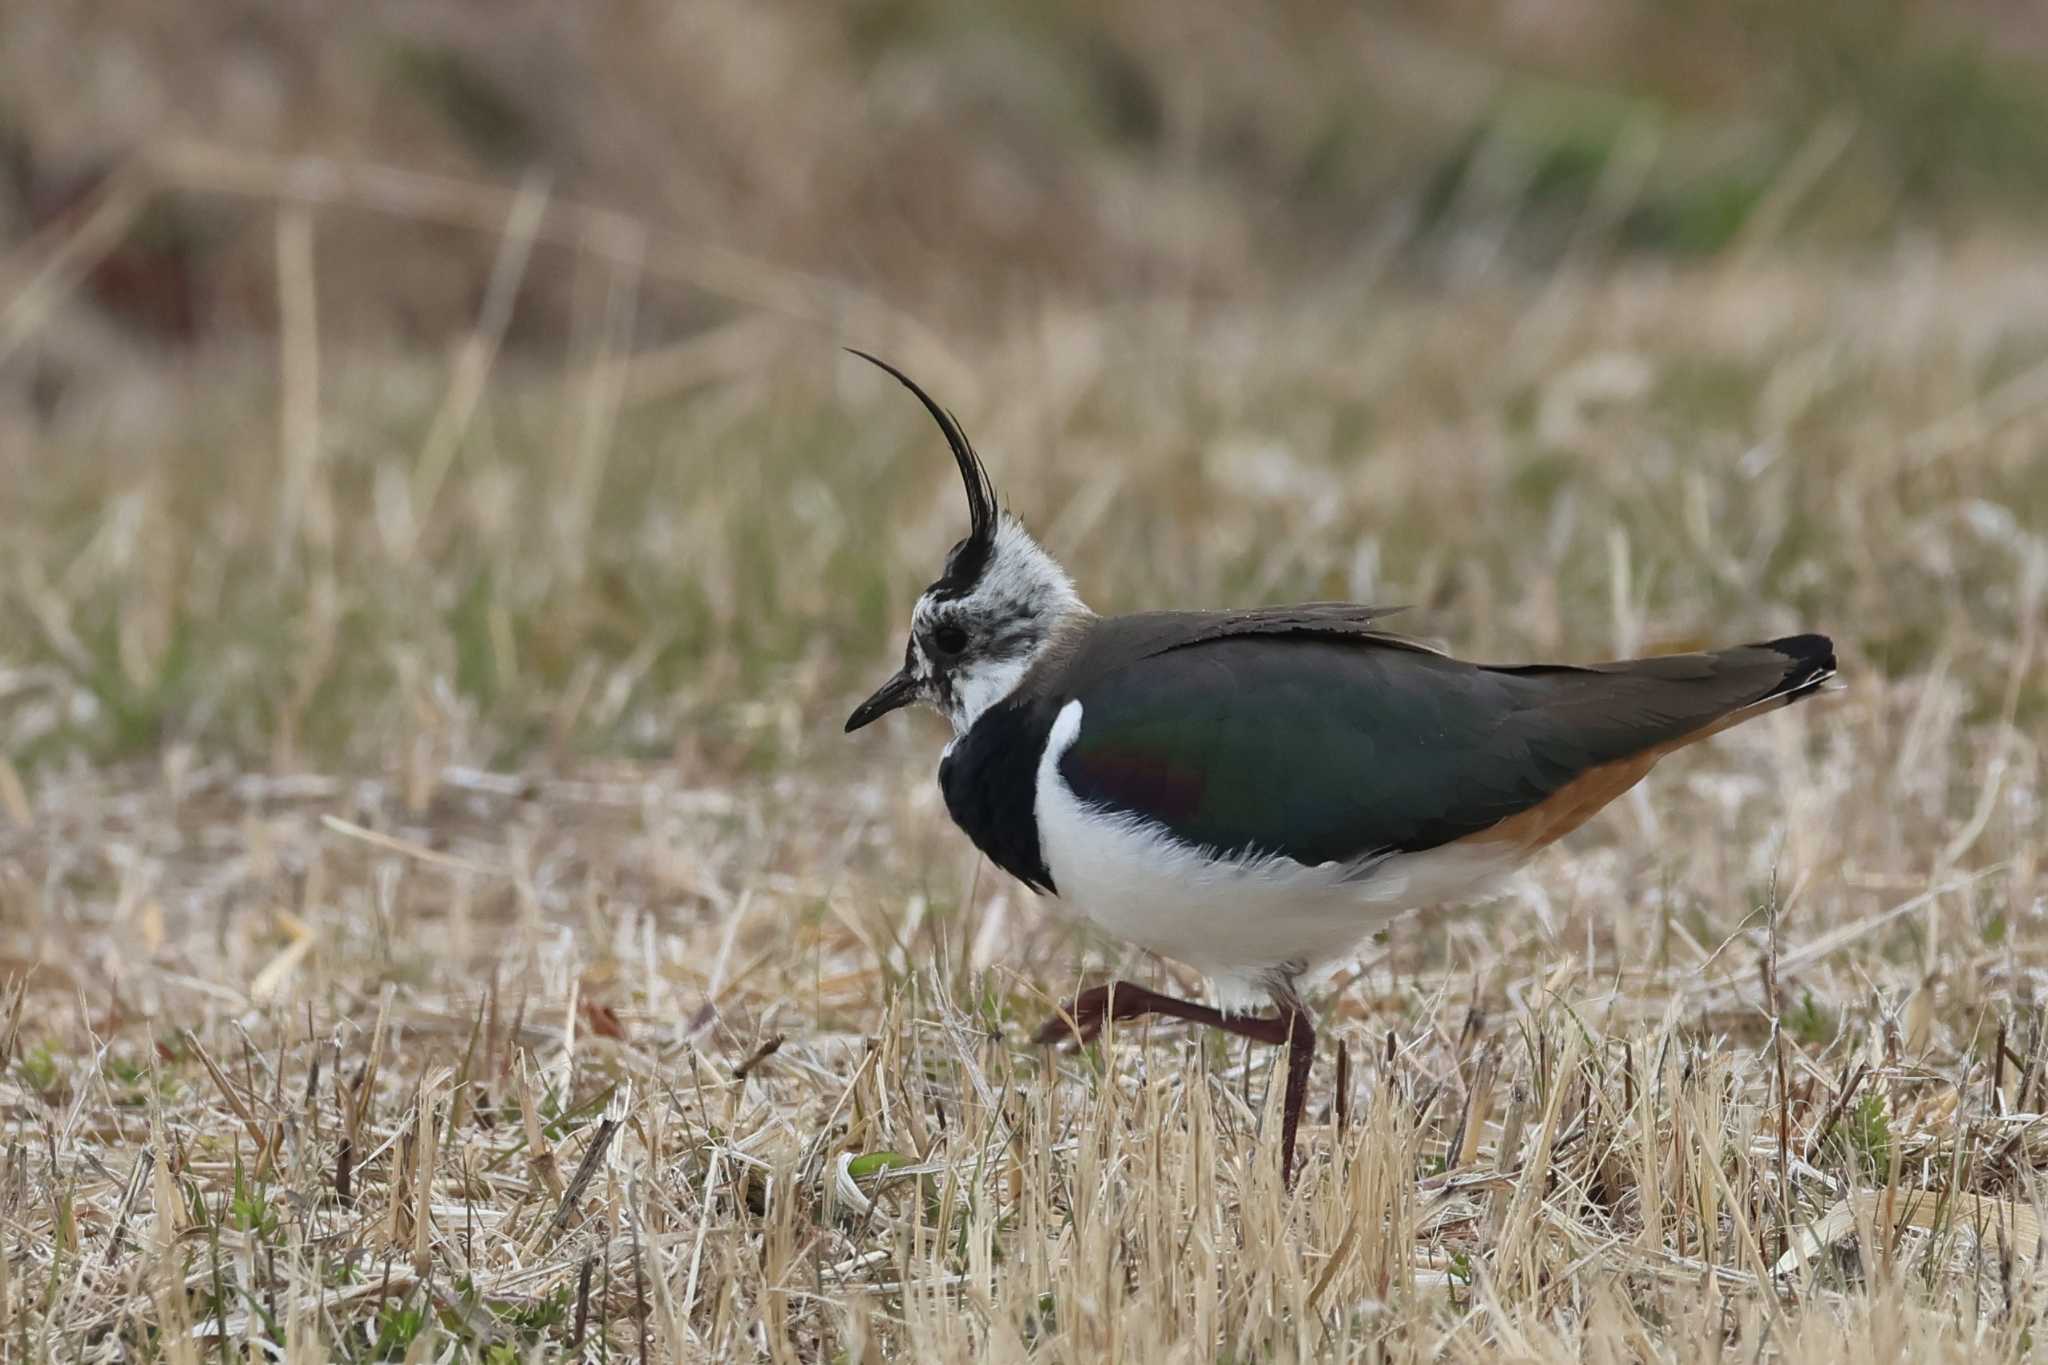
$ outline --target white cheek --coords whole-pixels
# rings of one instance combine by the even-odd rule
[[[956,671],[951,680],[954,706],[949,716],[957,734],[964,734],[986,710],[1014,690],[1028,670],[1031,661],[1028,657],[1023,659],[982,663],[969,670]]]

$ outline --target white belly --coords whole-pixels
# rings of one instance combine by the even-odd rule
[[[1408,909],[1473,899],[1521,861],[1513,848],[1464,845],[1390,856],[1366,866],[1332,863],[1310,866],[1280,855],[1219,862],[1136,817],[1113,818],[1086,808],[1061,777],[1057,763],[1081,731],[1082,703],[1071,700],[1057,717],[1038,767],[1035,806],[1042,855],[1061,899],[1094,924],[1121,938],[1205,972],[1218,1006],[1232,1012],[1262,1008],[1273,986],[1346,958],[1368,936]]]

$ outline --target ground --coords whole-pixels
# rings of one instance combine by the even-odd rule
[[[1097,224],[1087,275],[906,295],[915,250],[874,267],[837,237],[706,247],[686,208],[595,208],[574,186],[180,138],[148,143],[72,212],[11,244],[0,268],[0,1112],[0,1339],[9,1358],[1021,1360],[2025,1360],[2039,1352],[2048,1097],[2048,893],[2041,842],[2048,546],[2048,268],[2025,214],[1885,232],[1797,224],[1804,199],[1920,223],[1901,132],[1867,110],[1854,135],[1808,120],[1725,234],[1699,249],[1629,235],[1713,215],[1604,145],[1583,204],[1470,175],[1430,237],[1339,250],[1302,278],[1236,258],[1265,220],[1222,213],[1207,180],[1175,180],[1201,230],[1178,244]],[[1155,1022],[1076,1054],[1024,1041],[1077,985],[1112,973],[1193,992],[1181,969],[1088,937],[984,863],[945,818],[933,780],[944,726],[922,713],[843,737],[844,714],[895,664],[904,622],[964,518],[952,465],[923,413],[839,344],[888,354],[960,413],[1006,497],[1103,610],[1341,598],[1409,604],[1402,628],[1487,661],[1586,660],[1823,630],[1838,642],[1841,688],[1682,753],[1486,905],[1400,921],[1317,996],[1325,1030],[1294,1189],[1279,1182],[1274,1053]],[[111,264],[165,206],[202,206],[253,325],[139,341]],[[412,277],[420,240],[481,267],[450,335],[406,341],[371,266]],[[885,86],[915,107],[925,68],[905,57]],[[1151,272],[1143,289],[1107,290],[1128,250]]]

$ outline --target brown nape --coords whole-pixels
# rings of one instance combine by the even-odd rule
[[[1800,694],[1774,697],[1739,708],[1686,735],[1633,756],[1586,770],[1532,807],[1454,843],[1474,845],[1507,843],[1531,854],[1570,833],[1642,779],[1663,756],[1706,739],[1748,719],[1801,699]]]
[[[1280,1011],[1272,1016],[1228,1016],[1212,1007],[1167,996],[1129,982],[1117,981],[1087,989],[1037,1032],[1033,1041],[1044,1046],[1070,1040],[1079,1046],[1094,1040],[1107,1020],[1128,1020],[1151,1015],[1161,1015],[1200,1023],[1258,1042],[1289,1045],[1288,1068],[1284,1097],[1281,1154],[1283,1184],[1291,1188],[1297,1132],[1314,1055],[1315,1030],[1306,1007],[1292,997],[1280,1002]]]

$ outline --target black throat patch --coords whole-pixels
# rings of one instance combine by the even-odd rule
[[[939,781],[951,818],[995,864],[1037,892],[1057,892],[1053,878],[1044,861],[1035,814],[1035,788],[1038,764],[1055,718],[1053,707],[1008,700],[992,705],[951,747],[939,768]]]

